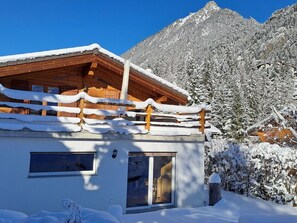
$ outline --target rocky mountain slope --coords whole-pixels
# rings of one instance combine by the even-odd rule
[[[125,53],[122,57],[129,58],[135,63],[145,68],[149,68],[156,74],[188,90],[193,98],[192,103],[209,102],[213,108],[213,123],[223,130],[226,136],[239,139],[243,136],[245,128],[266,116],[270,112],[272,107],[279,109],[286,104],[291,103],[294,92],[294,78],[297,68],[297,4],[291,6],[275,12],[263,25],[252,19],[245,19],[237,13],[228,9],[221,9],[215,2],[211,1],[202,9],[197,12],[175,22],[137,45]]]
[[[220,9],[215,2],[209,2],[203,9],[175,22],[162,30],[157,34],[150,37],[131,49],[123,55],[126,58],[131,58],[132,61],[143,67],[152,69],[157,75],[174,82],[182,87],[185,87],[186,82],[178,82],[179,79],[183,79],[179,72],[185,68],[186,64],[189,60],[193,60],[201,64],[202,60],[208,57],[212,54],[212,50],[222,46],[232,50],[241,46],[245,40],[250,38],[255,32],[261,29],[261,25],[252,19],[246,20],[237,13],[227,9]]]

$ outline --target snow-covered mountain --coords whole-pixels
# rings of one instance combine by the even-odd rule
[[[270,113],[272,107],[280,108],[285,104],[292,102],[292,96],[294,92],[294,75],[297,69],[297,4],[288,7],[275,12],[263,25],[251,18],[247,20],[237,13],[228,9],[221,9],[215,2],[211,1],[202,9],[176,21],[159,32],[143,41],[125,53],[122,57],[129,58],[135,63],[145,68],[149,68],[156,74],[188,90],[195,102],[205,101],[213,105],[213,122],[227,134],[239,139],[243,134],[245,128]]]
[[[156,34],[148,38],[122,55],[126,58],[131,58],[133,62],[146,68],[150,68],[158,75],[169,80],[174,82],[178,85],[185,87],[186,82],[179,82],[180,79],[185,80],[181,76],[188,78],[186,73],[180,73],[185,67],[188,61],[194,59],[196,63],[200,64],[206,58],[213,54],[212,50],[223,45],[227,48],[238,48],[247,39],[251,38],[253,34],[261,29],[261,25],[252,19],[246,20],[237,13],[227,9],[222,9],[214,2],[209,2],[204,8],[195,13],[192,13],[186,17],[176,21]]]

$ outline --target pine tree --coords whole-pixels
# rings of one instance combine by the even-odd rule
[[[227,135],[231,138],[233,138],[239,141],[243,140],[245,135],[244,135],[246,127],[246,115],[243,103],[243,95],[241,90],[240,87],[235,85],[233,88],[233,94],[231,108],[231,118],[229,132],[228,130]]]

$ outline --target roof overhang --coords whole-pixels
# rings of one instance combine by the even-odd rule
[[[0,57],[0,78],[5,77],[34,72],[79,65],[82,64],[86,64],[94,62],[105,64],[108,68],[113,70],[121,75],[123,74],[125,59],[122,58],[104,49],[97,44],[93,44],[88,46],[71,48],[30,53],[13,55]],[[165,95],[177,101],[181,104],[187,104],[189,95],[188,92],[181,88],[157,76],[150,71],[142,68],[130,62],[130,79],[135,81],[141,85],[149,86],[152,91],[158,91],[160,94]]]

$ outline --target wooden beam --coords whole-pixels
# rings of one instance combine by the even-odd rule
[[[20,64],[15,65],[11,65],[0,67],[0,77],[11,76],[20,74],[29,73],[48,70],[58,68],[66,67],[83,64],[92,62],[96,59],[95,55],[91,54],[85,54],[87,55],[74,56],[61,58],[51,59],[35,62],[28,62]]]
[[[162,96],[158,98],[154,98],[155,102],[160,103],[165,102],[169,99],[165,96]]]
[[[146,112],[147,114],[145,118],[146,126],[145,124],[145,129],[149,131],[150,131],[150,127],[151,125],[150,121],[151,119],[151,115],[153,111],[153,109],[151,105],[148,105],[146,109]]]
[[[205,118],[206,112],[203,108],[199,113],[200,118],[200,122],[199,120],[200,124],[199,130],[203,135],[205,131]]]
[[[93,76],[94,76],[98,66],[98,63],[96,62],[92,62],[88,71],[88,74],[86,75]]]
[[[121,62],[116,63],[113,59],[105,57],[101,55],[97,55],[96,58],[96,62],[102,66],[108,68],[108,69],[113,71],[121,75],[123,75],[124,68],[124,64],[120,63]]]
[[[8,82],[6,81],[10,82],[14,80],[25,80],[29,82],[33,85],[45,85],[53,87],[58,86],[67,86],[65,85],[75,86],[79,83],[81,83],[81,80],[82,78],[76,75],[63,78],[63,76],[61,79],[59,75],[50,76],[46,75],[47,76],[39,75],[34,75],[36,76],[29,75],[28,77],[25,75],[20,75],[22,76],[10,77],[6,78],[2,78],[0,79],[1,83]]]
[[[79,103],[80,112],[78,116],[79,116],[80,120],[80,123],[78,124],[82,125],[83,123],[84,114],[83,111],[85,107],[85,100],[82,98],[80,98]],[[85,89],[81,90],[79,91],[82,92],[85,90]]]

